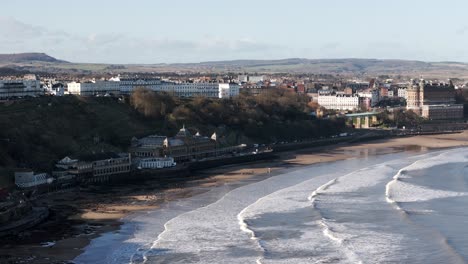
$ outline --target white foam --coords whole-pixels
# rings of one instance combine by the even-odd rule
[[[462,192],[457,192],[442,190],[433,189],[427,188],[409,183],[400,181],[397,181],[392,184],[387,193],[387,197],[393,197],[390,199],[396,202],[413,202],[428,201],[434,199],[448,198],[450,197],[467,196],[468,193]]]
[[[254,231],[250,229],[245,221],[245,219],[244,215],[249,209],[251,205],[242,210],[237,216],[238,222],[241,230],[244,232],[249,234],[251,239],[255,241],[257,245],[257,246],[264,254],[265,250],[266,249],[264,249],[256,236]],[[261,264],[262,262],[260,261],[264,258],[261,256],[257,258],[256,262],[257,264]],[[256,201],[256,203],[260,202],[258,201],[264,198],[263,197]]]
[[[415,162],[401,169],[386,186],[385,194],[387,202],[395,204],[397,209],[402,210],[400,206],[396,203],[407,202],[411,202],[426,201],[434,199],[447,198],[451,197],[464,196],[468,195],[468,193],[434,189],[416,185],[412,183],[404,181],[418,176],[417,171],[425,170],[430,171],[437,166],[443,166],[443,170],[458,169],[449,164],[468,162],[468,157],[466,149],[455,149],[430,157],[421,158]],[[445,171],[447,173],[457,173],[453,171],[449,172]],[[458,167],[459,171],[465,169]]]
[[[137,218],[135,236],[125,242],[128,250],[134,253],[133,263],[142,263],[155,256],[177,254],[191,256],[199,263],[217,263],[221,261],[228,263],[317,263],[326,262],[354,263],[364,260],[374,263],[384,262],[389,259],[396,260],[405,258],[391,255],[405,253],[400,245],[410,239],[390,229],[379,231],[379,223],[366,222],[360,223],[339,222],[349,214],[359,209],[393,211],[384,199],[399,199],[400,194],[394,190],[401,188],[399,179],[416,175],[418,170],[429,166],[421,160],[411,167],[410,163],[418,159],[427,159],[437,154],[432,153],[425,155],[387,162],[388,156],[373,157],[367,160],[346,161],[307,167],[232,190],[214,202],[209,202],[195,208],[165,212],[164,209],[156,213],[141,215]],[[400,190],[414,192],[419,197],[433,197],[434,195],[414,186],[407,186]],[[379,197],[368,196],[368,192],[381,187]],[[338,220],[322,215],[322,210],[339,216]],[[390,219],[396,227],[401,220],[397,214]],[[401,174],[395,180],[388,182],[394,174]],[[283,253],[287,258],[269,256]],[[450,155],[446,154],[437,157],[447,159]],[[238,250],[234,255],[230,249]],[[372,165],[379,162],[386,164]],[[384,187],[386,196],[382,195]],[[278,219],[285,222],[274,222]]]
[[[281,189],[297,184],[311,178],[310,174],[305,174],[306,169],[304,168],[236,189],[229,192],[216,202],[189,212],[184,213],[172,219],[165,224],[165,229],[153,243],[150,250],[144,254],[146,259],[153,257],[159,252],[163,254],[192,254],[202,263],[214,263],[222,259],[227,262],[234,263],[260,262],[263,256],[262,246],[256,237],[254,232],[246,223],[244,219],[250,209],[262,203],[262,197]],[[247,253],[234,255],[228,250],[232,248],[238,248],[251,252]],[[160,249],[168,249],[167,253],[158,251]]]
[[[313,202],[313,199],[321,192],[322,192],[335,183],[337,179],[336,178],[332,180],[321,186],[312,192],[312,193],[308,198],[309,201]]]
[[[337,197],[329,196],[328,194],[357,191],[361,188],[374,186],[380,181],[385,181],[394,170],[391,166],[393,163],[374,166],[349,173],[343,173],[345,171],[324,175],[278,191],[264,197],[255,203],[249,206],[243,213],[244,219],[249,219],[250,226],[250,230],[254,229],[256,233],[265,234],[267,237],[269,233],[277,232],[278,227],[272,227],[268,226],[264,227],[259,226],[260,216],[269,214],[294,212],[303,208],[309,208],[315,204],[315,199],[322,194],[327,194],[327,199],[333,199],[337,201]],[[295,250],[300,252],[313,249],[317,249],[317,257],[313,258],[309,257],[308,261],[315,261],[319,262],[324,260],[324,256],[320,255],[321,252],[327,252],[327,259],[333,258],[338,259],[342,262],[359,263],[359,259],[348,246],[343,244],[343,237],[346,233],[341,234],[333,231],[329,226],[330,224],[325,219],[321,218],[320,220],[311,219],[301,224],[309,227],[301,230],[301,237],[293,237],[287,236],[281,239],[277,239],[265,241],[264,245],[270,251],[282,252],[283,251],[289,252]],[[289,260],[268,259],[268,263],[307,263],[303,259],[292,256]],[[294,233],[294,226],[281,225],[281,232],[290,232]],[[385,173],[375,174],[378,170]],[[366,177],[355,177],[356,175],[361,176],[366,175]],[[323,235],[322,240],[319,234]]]
[[[325,185],[320,187],[310,196],[315,208],[321,212],[326,209],[328,213],[334,211],[335,218],[342,214],[346,215],[353,212],[352,206],[364,207],[368,207],[377,202],[364,196],[354,198],[348,195],[363,189],[365,190],[384,182],[396,170],[393,166],[398,165],[400,162],[387,162],[389,163],[380,164],[355,171],[334,180]],[[382,234],[368,230],[368,226],[362,226],[358,223],[339,223],[331,219],[322,218],[320,222],[323,231],[323,235],[338,245],[352,263],[363,263],[363,259],[376,259],[368,255],[368,253],[382,252],[386,248],[378,247],[374,244],[383,243],[374,237],[382,237]],[[359,237],[366,235],[366,241],[376,241],[370,247],[364,243]],[[356,227],[359,227],[359,235],[356,234]],[[366,251],[361,250],[364,246],[368,247]],[[317,200],[318,196],[322,194],[324,196]],[[395,240],[395,235],[390,237]]]

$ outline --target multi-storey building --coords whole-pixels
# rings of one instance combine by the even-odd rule
[[[131,168],[131,157],[129,153],[128,154],[124,154],[114,157],[108,159],[98,160],[92,162],[93,170],[93,177],[100,177],[113,175],[129,173]]]
[[[218,88],[219,90],[218,98],[231,98],[239,95],[240,89],[240,88],[238,85],[234,84],[224,83],[220,83]]]
[[[179,83],[163,81],[159,79],[151,79],[147,80],[137,79],[125,79],[113,78],[109,81],[101,81],[77,83],[77,82],[68,83],[68,93],[77,95],[88,96],[99,94],[131,94],[136,88],[143,87],[158,92],[164,92],[172,94],[179,97],[194,97],[199,96],[215,98],[229,98],[239,95],[239,88],[238,84],[228,83],[200,82],[185,82]]]
[[[378,89],[374,89],[372,90],[367,90],[359,92],[358,91],[358,96],[361,97],[370,98],[370,103],[372,107],[378,104],[380,100],[380,92]]]
[[[146,158],[140,159],[136,161],[137,167],[139,169],[158,169],[172,167],[176,166],[176,163],[172,157],[161,157],[157,158],[153,157],[154,158]]]
[[[177,161],[203,157],[214,156],[216,151],[216,141],[211,138],[202,136],[198,133],[194,136],[184,127],[179,131],[175,137],[169,137],[153,135],[140,139],[132,138],[131,154],[137,158],[160,157],[165,157],[167,156],[172,157]]]
[[[265,78],[263,77],[265,76],[248,76],[248,80],[250,83],[254,83],[263,82]]]
[[[418,84],[416,81],[412,80],[407,90],[407,109],[411,110],[425,118],[434,119],[458,119],[463,118],[463,106],[461,105],[455,104],[455,89],[451,81],[449,84],[443,83],[439,83],[427,82],[421,79]]]
[[[318,99],[318,104],[328,109],[343,110],[356,110],[360,108],[361,104],[360,104],[362,101],[358,95],[335,94],[331,95],[323,95],[319,94]]]
[[[88,82],[72,82],[67,84],[68,88],[68,93],[71,94],[85,96],[101,95],[110,94],[120,94],[120,82],[104,81],[90,81]]]
[[[115,77],[110,79],[110,81],[113,81],[119,83],[120,87],[120,92],[123,94],[131,94],[135,88],[145,88],[151,90],[156,90],[156,87],[158,87],[164,82],[160,79],[145,79],[125,78]]]
[[[45,94],[40,85],[40,81],[35,79],[13,79],[11,80],[0,80],[0,99],[10,98],[15,97],[26,97],[30,96],[33,97]]]
[[[103,178],[115,175],[129,173],[131,169],[131,157],[129,153],[116,154],[112,153],[106,153],[95,156],[85,158],[85,161],[81,161],[77,159],[72,159],[67,157],[57,162],[53,175],[58,178],[69,175],[75,178],[79,181],[86,181],[95,178]]]
[[[407,99],[407,92],[406,88],[398,88],[397,91],[397,95],[398,97]]]
[[[254,96],[258,96],[258,95],[268,91],[268,89],[267,87],[256,84],[243,84],[240,90]]]

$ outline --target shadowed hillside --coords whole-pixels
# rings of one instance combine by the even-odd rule
[[[182,100],[166,95],[155,94],[150,91],[140,90],[125,102],[114,98],[85,98],[72,96],[60,97],[45,97],[0,104],[0,168],[28,167],[40,171],[49,171],[57,160],[69,155],[77,157],[84,155],[106,151],[126,151],[133,136],[139,137],[151,134],[174,135],[184,124],[193,134],[199,131],[202,135],[210,136],[215,130],[219,136],[220,144],[233,144],[253,142],[267,142],[310,138],[337,133],[344,127],[344,120],[312,120],[308,113],[307,101],[293,93],[277,92],[256,98],[244,97],[233,100],[223,100],[204,98],[196,98],[192,100]]]

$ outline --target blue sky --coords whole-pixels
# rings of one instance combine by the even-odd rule
[[[246,0],[229,1],[215,0],[93,0],[77,0],[73,1],[57,0],[2,0],[0,19],[0,53],[44,52],[55,57],[75,62],[134,63],[164,63],[240,59],[275,59],[296,57],[307,58],[360,58],[409,59],[429,61],[468,61],[468,20],[466,15],[468,1],[464,0],[394,0],[390,1],[366,0],[293,0],[286,1]]]

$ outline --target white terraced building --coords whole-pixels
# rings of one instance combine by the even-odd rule
[[[165,157],[161,158],[147,158],[141,159],[138,163],[138,169],[159,169],[164,168],[173,167],[177,164],[174,162],[174,158],[170,157]]]
[[[18,79],[16,80],[0,80],[0,99],[15,97],[25,97],[29,96],[33,97],[45,94],[44,93],[44,90],[41,88],[39,80]]]
[[[78,83],[76,82],[68,83],[68,92],[71,94],[86,96],[101,94],[131,94],[136,88],[143,87],[158,92],[166,92],[179,97],[192,97],[201,96],[215,98],[230,98],[239,95],[239,85],[226,83],[210,83],[206,82],[192,83],[179,83],[167,82],[156,79],[145,80],[137,79],[121,79],[117,77],[118,78],[113,78],[109,81],[102,81]]]
[[[319,93],[318,100],[318,104],[323,107],[327,109],[342,110],[354,110],[359,109],[360,105],[360,97],[356,95],[346,95],[342,94],[334,95],[320,95]]]
[[[101,94],[101,95],[110,94],[120,94],[120,85],[118,82],[100,81],[88,82],[72,82],[67,84],[69,94],[85,96],[91,96]]]

